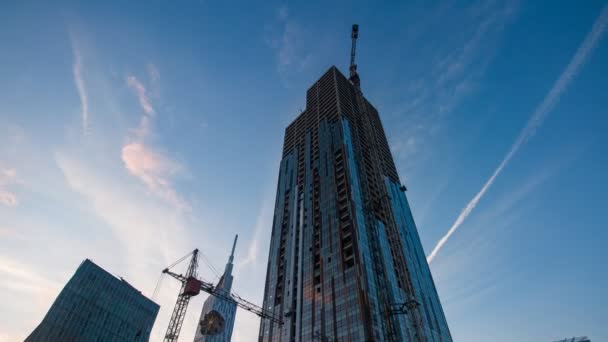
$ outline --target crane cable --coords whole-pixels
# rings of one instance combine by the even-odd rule
[[[166,269],[170,269],[176,265],[181,262],[194,253],[194,251],[192,251],[181,258],[179,259],[175,262],[167,267]]]
[[[154,302],[156,299],[156,297],[158,293],[158,291],[161,285],[163,278],[164,280],[165,273],[162,273],[162,271],[158,279],[152,295],[151,298]]]
[[[198,256],[199,255],[203,261],[214,274],[217,279],[221,279],[221,275],[217,269],[210,262],[202,251],[199,250]],[[161,272],[161,273],[158,279],[153,293],[151,299],[155,300],[164,278],[165,273]],[[191,255],[194,252],[190,252],[167,267],[166,269],[170,269],[177,265]],[[230,292],[238,297],[241,297],[234,290]]]
[[[164,278],[165,273],[161,272],[158,279],[155,287],[151,297],[152,300],[155,300],[162,283],[162,281]],[[192,251],[182,257],[167,267],[166,268],[167,270],[172,268],[181,262],[194,253],[194,251]]]
[[[203,261],[215,275],[219,280],[221,277],[220,273],[218,271],[211,263],[204,254],[200,250],[199,253],[200,256]]]
[[[200,255],[203,261],[215,275],[218,280],[221,279],[221,275],[219,272],[211,263],[201,251],[199,251],[199,255]],[[234,290],[230,290],[231,294],[236,296],[236,297],[240,298],[240,295],[236,292]]]

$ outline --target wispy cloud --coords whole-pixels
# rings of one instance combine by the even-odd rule
[[[150,102],[146,89],[140,81],[134,76],[127,76],[127,84],[137,95],[140,105],[146,114],[152,115],[156,112]]]
[[[270,243],[270,236],[273,222],[276,185],[275,174],[266,183],[264,194],[260,201],[261,205],[255,221],[255,225],[250,241],[243,258],[239,258],[236,263],[234,273],[239,280],[235,281],[234,286],[239,293],[250,300],[261,305],[263,298],[263,291],[255,291],[264,287],[267,256]],[[251,337],[258,333],[260,320],[253,315],[241,314],[236,316],[235,327],[232,340],[236,342],[250,341]],[[280,164],[280,160],[275,160],[273,169],[278,169]],[[244,285],[239,288],[239,284]]]
[[[261,239],[267,238],[262,234],[268,231],[272,228],[273,214],[274,209],[273,202],[274,194],[266,196],[262,202],[261,208],[255,224],[253,236],[250,241],[245,258],[238,261],[235,270],[235,274],[241,273],[239,270],[254,266],[253,267],[257,268],[259,262],[259,258]]]
[[[139,125],[134,130],[134,135],[127,138],[128,142],[124,144],[121,150],[121,158],[128,172],[142,181],[152,193],[172,204],[177,208],[188,210],[189,206],[176,192],[171,183],[171,177],[181,170],[181,166],[146,143],[147,138],[150,134],[152,116],[155,112],[146,94],[147,91],[144,85],[134,76],[127,76],[127,83],[136,93],[144,113],[140,119]],[[150,63],[148,66],[152,82],[158,82],[160,78],[160,74],[157,68]]]
[[[5,256],[0,256],[0,274],[3,274],[3,281],[0,286],[6,289],[14,290],[25,293],[34,294],[42,294],[50,296],[54,295],[61,286],[57,283],[41,276],[39,271],[31,269],[29,265],[24,264],[18,261]]]
[[[121,260],[118,265],[124,268],[123,274],[134,286],[150,296],[161,269],[193,247],[192,242],[188,240],[189,226],[188,218],[170,206],[145,196],[144,192],[127,179],[119,176],[120,165],[112,158],[108,158],[101,168],[87,160],[82,154],[66,151],[55,153],[55,160],[71,189],[82,196],[84,202],[91,207],[95,215],[105,223],[116,242],[113,253]],[[155,300],[162,306],[153,331],[156,340],[160,340],[168,322],[178,289],[177,282],[166,281]],[[107,259],[106,251],[92,250],[87,253],[87,256]],[[183,327],[194,331],[197,320],[188,318]],[[196,229],[204,229],[199,225]]]
[[[204,248],[208,239],[196,241],[191,237],[196,233],[207,237],[204,220],[193,213],[180,210],[184,202],[173,186],[176,178],[186,168],[180,163],[173,161],[168,147],[156,143],[155,120],[162,112],[156,101],[153,82],[161,82],[160,73],[149,68],[129,84],[125,74],[117,77],[103,61],[110,55],[99,56],[89,55],[95,50],[93,42],[87,40],[84,34],[71,35],[71,44],[67,47],[70,59],[66,77],[76,85],[82,108],[76,109],[76,123],[58,123],[69,134],[44,134],[17,144],[25,132],[38,133],[38,127],[28,127],[13,138],[12,130],[2,115],[0,126],[0,192],[7,191],[23,202],[27,193],[29,205],[19,210],[6,210],[0,218],[0,290],[4,295],[0,334],[0,340],[22,341],[40,321],[60,289],[53,281],[63,285],[79,261],[86,257],[93,259],[113,274],[123,276],[137,288],[149,295],[162,268],[195,246]],[[161,308],[154,330],[154,340],[161,340],[179,289],[176,283],[166,281],[157,298]],[[183,330],[185,338],[196,330],[197,309],[191,309]],[[154,111],[141,109],[140,89]],[[30,175],[45,174],[44,180],[31,180]],[[132,102],[136,109],[129,114],[127,102]],[[97,133],[83,136],[83,127],[87,130]],[[129,125],[125,131],[124,122],[134,122]],[[45,251],[49,244],[56,247]]]
[[[3,311],[11,314],[11,319],[17,318],[14,322],[5,322],[6,316],[3,320],[4,325],[1,330],[0,335],[0,342],[23,341],[31,330],[24,330],[23,327],[27,327],[31,329],[37,325],[39,321],[33,318],[34,313],[41,313],[49,307],[61,287],[59,283],[43,276],[44,270],[38,266],[35,267],[7,255],[0,255],[0,288],[3,295]],[[20,298],[16,301],[12,301],[8,298]]]
[[[16,195],[12,192],[8,190],[8,185],[16,183],[16,170],[12,168],[8,168],[6,169],[0,169],[0,204],[7,206],[14,206],[18,205],[18,200]]]
[[[447,8],[443,4],[418,25],[423,28],[413,28],[422,39],[429,41],[437,40],[434,30],[427,33],[429,22],[446,22],[440,32],[450,33],[442,37],[441,44],[417,44],[411,48],[430,46],[431,51],[421,51],[420,55],[427,56],[411,71],[413,81],[394,98],[406,99],[397,105],[397,121],[389,126],[399,133],[392,134],[391,148],[398,162],[409,168],[405,170],[406,175],[412,172],[410,165],[420,165],[429,154],[424,152],[425,146],[429,145],[428,141],[435,137],[441,128],[444,118],[458,107],[461,101],[473,92],[495,53],[497,43],[504,28],[518,10],[517,2],[509,1],[498,1],[489,4],[475,5],[465,10],[458,8]],[[418,70],[427,70],[421,76]],[[445,20],[447,15],[451,20]],[[459,34],[450,34],[455,31]]]
[[[303,50],[302,44],[303,36],[303,31],[300,25],[294,20],[290,16],[289,8],[284,4],[277,11],[276,19],[278,27],[273,35],[267,39],[268,45],[276,50],[277,62],[277,71],[284,77],[290,70],[301,71],[310,61],[311,55]]]
[[[148,63],[146,66],[148,77],[150,84],[150,88],[149,92],[153,99],[160,99],[160,85],[161,75],[159,69],[156,65],[152,63]]]
[[[535,133],[550,112],[558,102],[561,96],[568,86],[573,78],[578,72],[594,49],[605,31],[608,20],[608,6],[605,6],[591,29],[567,66],[544,99],[536,109],[507,154],[491,176],[473,198],[462,211],[448,231],[438,242],[427,258],[428,263],[431,263],[443,246],[455,231],[459,228],[494,182],[498,176],[518,151]]]
[[[152,63],[149,63],[148,62],[147,67],[148,74],[152,83],[160,81],[160,72],[156,65]]]
[[[84,213],[88,211],[94,215],[93,221],[116,247],[115,254],[123,261],[114,265],[113,269],[124,267],[121,273],[136,287],[149,295],[153,289],[153,285],[163,267],[190,248],[195,248],[189,237],[192,220],[197,220],[197,228],[200,233],[205,229],[198,219],[191,214],[190,207],[175,188],[173,183],[184,167],[170,158],[170,154],[155,143],[154,121],[159,113],[153,105],[155,99],[148,90],[155,87],[128,73],[121,88],[119,84],[111,84],[112,89],[126,89],[129,93],[133,92],[135,101],[141,109],[133,128],[125,132],[119,125],[109,123],[104,134],[113,139],[90,138],[92,144],[70,144],[55,151],[54,160],[69,188],[83,200]],[[90,98],[100,98],[106,101],[95,101],[97,111],[115,110],[122,113],[126,112],[121,103],[112,93],[100,93],[89,89]],[[173,306],[177,290],[174,283],[167,282],[155,300],[165,309]],[[161,309],[153,334],[160,341],[170,315],[170,310]],[[195,331],[197,313],[188,315],[183,328]],[[103,251],[93,248],[85,254],[91,257],[108,258]],[[106,83],[101,72],[92,72],[92,83]],[[160,82],[159,72],[149,74],[149,82]]]
[[[74,33],[70,33],[73,53],[74,57],[74,63],[72,67],[74,82],[76,86],[80,100],[81,104],[81,111],[83,130],[84,134],[88,134],[88,129],[90,113],[89,112],[89,104],[87,92],[85,85],[83,74],[83,70],[82,53],[77,39],[76,38]]]
[[[124,264],[134,265],[133,273],[141,272],[143,268],[148,267],[149,263],[136,267],[138,261],[145,257],[152,258],[150,262],[154,263],[159,256],[159,252],[171,259],[176,252],[173,242],[182,241],[179,235],[184,228],[184,224],[174,210],[157,202],[146,199],[143,193],[123,179],[114,175],[116,168],[120,164],[107,161],[107,171],[100,170],[76,154],[68,152],[57,152],[54,159],[72,190],[83,195],[92,206],[96,214],[108,224],[115,236],[124,248],[131,261]]]

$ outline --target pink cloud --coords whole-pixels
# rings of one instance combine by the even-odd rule
[[[7,179],[15,179],[16,177],[16,170],[14,169],[5,169],[3,170],[2,171],[2,176],[3,176]]]
[[[141,142],[137,141],[125,144],[122,149],[122,159],[125,166],[130,174],[140,179],[148,188],[152,193],[167,201],[180,209],[188,210],[188,205],[179,196],[173,187],[170,180],[171,176],[180,170],[180,166],[176,163],[159,153],[155,151]]]
[[[13,183],[16,183],[16,169],[2,169],[0,172],[0,204],[8,206],[15,206],[18,204],[18,200],[15,194],[6,189],[7,186]]]
[[[152,106],[148,97],[146,89],[141,82],[137,80],[136,76],[127,76],[127,85],[136,92],[140,104],[142,108],[146,114],[151,115],[155,114],[155,110]]]
[[[18,203],[17,197],[12,193],[2,189],[0,189],[0,204],[2,204],[8,206],[16,206]]]
[[[121,157],[125,167],[131,175],[136,177],[147,186],[148,190],[155,195],[170,203],[179,209],[185,210],[189,210],[189,206],[177,193],[171,183],[171,177],[180,170],[180,166],[145,143],[151,132],[154,109],[150,103],[148,92],[141,82],[134,76],[127,76],[127,85],[137,94],[139,102],[145,114],[141,116],[138,126],[133,131],[127,142],[122,146]],[[157,68],[153,65],[149,63],[148,68],[152,83],[152,89],[158,83],[160,76]]]

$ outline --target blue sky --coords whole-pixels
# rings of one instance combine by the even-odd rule
[[[65,282],[84,258],[89,258],[150,295],[163,268],[197,246],[217,268],[224,268],[234,234],[238,233],[234,289],[243,297],[261,303],[283,129],[305,105],[305,90],[332,64],[347,72],[352,22],[361,25],[357,59],[364,93],[379,110],[428,256],[440,244],[430,264],[455,341],[550,341],[569,336],[588,335],[592,341],[608,341],[608,299],[607,205],[608,143],[608,62],[608,4],[604,1],[568,2],[564,1],[524,2],[498,0],[487,2],[306,2],[221,2],[201,1],[97,2],[61,2],[52,6],[31,1],[3,2],[0,6],[0,284],[0,341],[20,341],[37,325]],[[164,279],[157,300],[162,306],[152,340],[161,339],[177,293],[177,284]],[[258,325],[256,316],[238,311],[233,341],[255,341]],[[181,336],[191,340],[204,296],[193,299]],[[214,280],[212,272],[201,266],[202,278]]]

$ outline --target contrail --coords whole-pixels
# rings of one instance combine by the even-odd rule
[[[477,194],[473,198],[462,211],[448,231],[437,243],[433,250],[427,257],[427,262],[431,263],[446,242],[450,237],[460,226],[476,206],[480,200],[515,154],[535,133],[549,113],[559,101],[561,95],[567,88],[569,84],[595,48],[605,31],[608,21],[608,4],[603,8],[590,31],[563,72],[540,104],[535,110],[533,114],[505,157]]]

